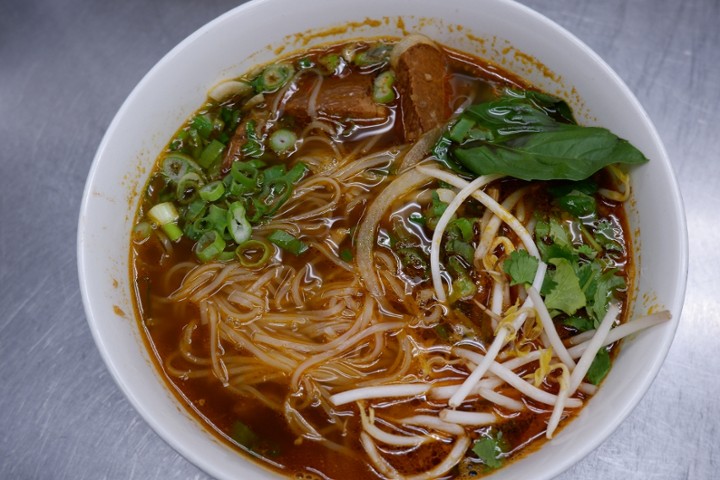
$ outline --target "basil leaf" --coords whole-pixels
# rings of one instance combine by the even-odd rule
[[[547,189],[549,193],[555,197],[561,197],[569,194],[573,191],[581,192],[588,195],[592,195],[596,193],[598,189],[597,183],[592,179],[587,179],[580,181],[567,181],[553,182]]]
[[[466,169],[475,175],[502,174],[525,180],[584,180],[605,166],[616,163],[639,164],[647,162],[647,158],[626,140],[621,139],[605,128],[597,127],[585,127],[577,125],[567,104],[559,98],[537,92],[507,90],[503,97],[468,107],[437,143],[433,152],[440,161],[455,171]]]
[[[488,143],[475,147],[455,149],[454,155],[461,164],[476,175],[501,174],[525,180],[550,180],[557,179],[580,180],[586,179],[601,169],[613,163],[638,164],[648,162],[645,156],[628,142],[616,136],[608,130],[600,127],[585,127],[574,125],[555,124],[544,126],[526,126],[523,131],[518,127],[512,127],[507,130],[508,134],[527,133],[504,143]]]

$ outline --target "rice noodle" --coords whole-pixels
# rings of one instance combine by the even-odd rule
[[[379,331],[386,331],[401,328],[403,325],[398,322],[393,323],[387,323],[379,324],[369,327],[346,340],[335,348],[309,358],[295,369],[291,378],[291,386],[296,388],[298,384],[299,379],[303,372],[311,366],[330,358],[351,347],[358,341],[374,334]]]
[[[428,176],[415,169],[402,174],[395,179],[379,194],[368,208],[356,234],[356,246],[357,252],[356,256],[358,271],[367,289],[374,297],[379,298],[383,296],[383,289],[375,272],[373,258],[373,252],[375,241],[375,231],[380,220],[393,202],[412,189],[420,186],[428,181]]]
[[[365,412],[363,406],[359,404],[358,406],[361,417],[361,423],[365,432],[375,439],[385,444],[400,447],[416,447],[433,439],[429,436],[411,435],[398,435],[389,433],[384,431],[375,425],[371,409],[370,419]]]
[[[218,327],[219,317],[214,307],[209,306],[207,302],[202,302],[200,306],[201,309],[207,309],[209,321],[210,345],[210,352],[212,363],[213,371],[216,377],[221,382],[223,386],[227,387],[229,383],[229,378],[227,369],[221,358],[223,352],[222,347],[220,344],[220,337]]]

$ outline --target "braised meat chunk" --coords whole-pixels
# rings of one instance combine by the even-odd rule
[[[396,87],[400,93],[402,130],[406,141],[414,142],[424,133],[444,123],[450,114],[447,102],[448,94],[448,62],[445,54],[437,45],[425,36],[415,34],[404,38],[394,48],[391,59],[392,66],[396,73]]]
[[[367,75],[354,75],[343,78],[306,76],[298,82],[298,90],[286,104],[285,113],[300,118],[315,117],[314,113],[338,120],[355,119],[369,120],[374,119],[382,120],[388,116],[388,109],[374,101],[372,95],[372,78]],[[312,97],[317,86],[317,82],[322,82],[313,106]]]

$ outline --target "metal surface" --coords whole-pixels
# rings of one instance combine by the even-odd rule
[[[122,101],[149,68],[174,45],[204,23],[239,3],[231,0],[207,2],[180,0],[97,2],[90,0],[0,0],[0,326],[0,479],[135,479],[208,478],[164,443],[137,415],[110,377],[94,345],[84,317],[76,274],[75,237],[82,187],[97,145]],[[599,448],[559,478],[564,479],[717,479],[720,454],[720,379],[711,361],[720,345],[720,281],[720,231],[710,220],[720,209],[720,2],[716,0],[613,0],[602,2],[571,0],[525,0],[528,5],[566,27],[603,57],[627,83],[653,119],[672,159],[685,200],[690,236],[690,277],[682,321],[669,356],[649,392],[623,425]]]

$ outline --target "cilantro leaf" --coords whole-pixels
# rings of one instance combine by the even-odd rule
[[[598,280],[601,275],[602,267],[597,261],[593,261],[593,262],[581,264],[577,266],[576,271],[579,281],[579,283],[585,295],[587,305],[591,305],[594,301],[594,297],[597,290]]]
[[[538,259],[532,256],[526,250],[518,250],[512,252],[503,264],[503,270],[511,277],[511,285],[524,284],[532,284],[539,264]]]
[[[548,221],[538,221],[535,228],[535,234],[538,241],[538,247],[542,259],[546,262],[553,258],[564,258],[574,263],[576,259],[570,235],[564,224],[553,218]]]
[[[502,466],[503,462],[502,455],[507,447],[507,443],[503,437],[502,432],[498,432],[497,435],[487,437],[483,437],[474,442],[472,450],[485,465],[491,469],[496,469]]]
[[[583,244],[576,248],[576,253],[585,257],[586,258],[591,260],[597,257],[598,253],[598,252],[589,245],[585,244]]]
[[[608,351],[604,348],[601,348],[598,352],[593,360],[586,376],[587,380],[594,385],[598,385],[604,378],[610,370],[611,363]]]
[[[598,325],[607,312],[608,306],[611,298],[616,291],[626,288],[626,284],[624,278],[616,274],[618,270],[614,269],[603,273],[597,281],[597,288],[594,293],[593,298],[593,303],[590,312]]]
[[[621,238],[621,233],[610,220],[603,219],[596,223],[594,237],[597,243],[602,246],[605,250],[612,251],[622,251]]]
[[[556,285],[545,297],[545,303],[548,309],[553,310],[559,310],[571,315],[581,308],[586,306],[586,298],[580,286],[579,281],[572,264],[568,260],[559,258],[549,259],[549,263],[555,265],[555,269],[551,276]]]
[[[566,195],[557,198],[555,201],[560,208],[579,218],[589,216],[595,214],[596,210],[596,203],[595,198],[582,192],[574,190]]]
[[[595,327],[593,320],[586,317],[576,316],[570,316],[561,322],[566,326],[573,328],[579,332],[583,332],[594,329]]]

